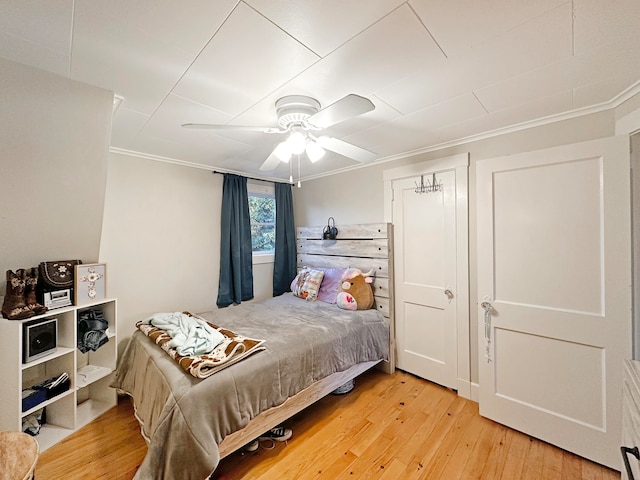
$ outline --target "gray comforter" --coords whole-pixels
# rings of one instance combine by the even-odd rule
[[[258,414],[280,404],[316,381],[361,362],[388,359],[389,328],[381,314],[375,310],[347,311],[323,302],[307,302],[289,294],[260,302],[251,302],[199,315],[215,324],[249,337],[266,340],[264,349],[205,379],[198,379],[187,373],[157,345],[141,332],[135,332],[120,359],[113,386],[126,392],[133,397],[137,416],[149,445],[148,452],[136,475],[136,479],[152,480],[168,479],[203,480],[214,471],[219,461],[218,444],[229,434],[241,429]]]

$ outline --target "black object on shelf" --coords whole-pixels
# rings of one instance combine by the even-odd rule
[[[53,377],[31,387],[35,390],[39,390],[44,391],[47,399],[50,399],[68,390],[69,390],[71,382],[68,374],[65,372],[57,377]]]
[[[89,309],[79,312],[77,331],[77,348],[83,353],[90,351],[95,351],[109,341],[107,333],[108,324],[101,309]]]

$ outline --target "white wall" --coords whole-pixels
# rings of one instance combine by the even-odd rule
[[[273,295],[273,261],[269,262],[261,263],[254,263],[253,266],[254,292],[254,299],[251,301],[257,301],[272,297]]]
[[[209,171],[112,153],[109,157],[109,164],[100,257],[100,261],[107,263],[108,296],[118,298],[119,336],[124,340],[135,330],[135,322],[157,312],[188,310],[194,312],[215,308],[219,267],[219,235],[221,191],[221,179]]]
[[[101,233],[113,96],[110,92],[23,65],[0,59],[0,237],[0,296],[5,295],[5,271],[36,266],[42,261],[76,259],[89,263],[97,261]]]
[[[107,263],[108,295],[118,298],[118,335],[123,342],[135,331],[135,323],[156,312],[189,310],[194,313],[217,309],[216,300],[218,291],[222,186],[223,177],[205,170],[115,153],[110,153],[100,256],[100,261]],[[254,286],[255,300],[272,296],[271,276],[273,264],[254,265]]]
[[[477,278],[475,266],[477,262],[476,233],[475,180],[476,163],[485,159],[516,153],[611,136],[615,134],[615,112],[611,110],[603,112],[528,129],[398,160],[367,167],[340,174],[303,182],[300,189],[294,189],[294,198],[296,225],[325,225],[329,216],[334,217],[337,224],[384,222],[383,170],[436,159],[460,153],[470,152],[469,183],[469,256],[470,306],[470,348],[471,368],[470,377],[473,383],[478,382],[477,320],[474,315],[477,310]]]

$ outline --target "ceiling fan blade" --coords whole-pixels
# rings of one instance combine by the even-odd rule
[[[375,109],[374,104],[368,99],[354,94],[350,94],[319,111],[307,119],[307,123],[321,129],[331,126],[356,116],[366,113]]]
[[[260,171],[270,171],[275,169],[281,161],[275,154],[275,150],[274,150],[259,168]]]
[[[323,148],[352,159],[362,163],[370,163],[377,159],[377,154],[374,153],[352,144],[332,137],[324,136],[319,136],[316,142]]]
[[[272,127],[246,126],[237,125],[215,124],[186,123],[181,126],[185,128],[196,129],[225,130],[228,131],[252,131],[266,133],[285,133],[286,131],[278,128]]]

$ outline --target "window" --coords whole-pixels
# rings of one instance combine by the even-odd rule
[[[252,249],[255,260],[256,255],[273,255],[275,247],[275,199],[274,190],[272,186],[248,184],[248,196],[251,227]]]

